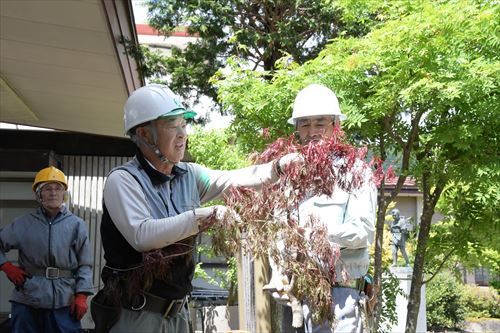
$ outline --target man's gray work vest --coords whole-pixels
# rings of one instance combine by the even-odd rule
[[[174,216],[200,206],[200,200],[194,174],[187,172],[182,166],[186,163],[180,163],[173,168],[172,176],[165,175],[151,167],[139,152],[135,159],[110,171],[125,170],[135,178],[141,187],[150,208],[150,214],[156,219]],[[104,204],[101,228],[101,234],[105,255],[106,265],[112,269],[103,269],[102,278],[105,283],[111,277],[120,276],[120,270],[140,266],[143,259],[143,253],[136,251],[126,240],[116,227],[110,217],[107,209]],[[190,293],[192,289],[191,281],[194,273],[194,264],[191,252],[186,255],[169,259],[169,268],[166,278],[161,280],[155,278],[149,292],[161,297],[179,299]],[[171,247],[167,247],[163,250],[168,252]]]

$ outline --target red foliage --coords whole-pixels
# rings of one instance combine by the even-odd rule
[[[270,133],[269,128],[263,128],[262,133],[263,138],[268,139],[270,137]]]
[[[290,163],[284,167],[278,181],[271,184],[265,184],[260,191],[242,187],[231,189],[230,194],[226,196],[226,204],[240,215],[241,219],[237,229],[234,222],[228,221],[218,225],[215,235],[222,230],[225,238],[219,237],[213,240],[213,246],[216,251],[228,254],[240,246],[254,256],[269,256],[286,275],[295,277],[293,294],[300,299],[307,298],[312,310],[314,319],[318,321],[332,320],[330,288],[337,279],[335,267],[340,259],[340,250],[337,244],[329,243],[327,227],[319,221],[311,218],[306,221],[299,221],[297,215],[299,204],[307,198],[323,195],[332,196],[336,188],[349,192],[357,191],[365,182],[377,181],[384,175],[380,159],[373,160],[369,165],[363,162],[367,152],[366,147],[358,149],[346,143],[343,132],[337,126],[332,137],[302,145],[297,142],[293,136],[281,138],[269,145],[265,151],[257,157],[256,162],[261,163],[277,160],[288,153],[297,153],[300,157],[298,163]],[[372,177],[368,167],[376,165],[375,177]],[[346,279],[348,275],[343,272],[341,278]],[[228,234],[228,230],[239,230]]]

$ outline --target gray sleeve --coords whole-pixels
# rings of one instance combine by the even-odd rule
[[[197,164],[191,164],[194,169],[201,202],[204,203],[221,197],[229,188],[242,186],[260,189],[264,183],[274,182],[278,180],[278,176],[274,167],[274,162],[270,162],[265,164],[256,165],[240,169],[226,171],[209,169]]]
[[[6,257],[5,253],[13,249],[17,249],[19,245],[19,239],[17,234],[15,230],[15,221],[0,229],[0,265],[2,265],[8,261]]]
[[[78,223],[78,229],[77,238],[75,244],[75,249],[76,255],[78,262],[78,267],[76,275],[76,293],[93,294],[92,269],[93,258],[91,257],[90,244],[88,236],[88,232],[85,224],[82,219],[76,218],[76,223]]]
[[[161,248],[198,233],[198,223],[193,211],[188,211],[173,217],[157,219],[153,218],[150,212],[151,210],[140,185],[127,171],[121,170],[117,170],[109,175],[104,188],[104,202],[111,218],[120,232],[132,247],[137,251],[142,252]]]

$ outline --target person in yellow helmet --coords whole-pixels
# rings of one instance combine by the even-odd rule
[[[64,203],[68,186],[64,172],[51,166],[38,171],[32,187],[40,206],[36,211],[17,218],[11,223],[0,229],[0,268],[15,286],[11,298],[11,320],[12,332],[79,332],[81,328],[80,320],[87,311],[86,297],[92,293],[92,265],[87,228],[83,220],[69,212]],[[6,259],[6,252],[14,249],[19,251],[19,267]]]

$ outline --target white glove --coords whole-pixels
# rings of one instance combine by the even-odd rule
[[[290,300],[288,295],[285,289],[289,288],[289,282],[288,278],[277,271],[273,269],[271,279],[269,283],[263,286],[263,290],[269,292],[275,301],[280,304],[290,306]]]
[[[203,231],[210,227],[217,221],[222,221],[227,215],[238,223],[242,222],[239,216],[233,209],[220,205],[216,205],[212,206],[199,208],[197,208],[193,211],[198,222],[198,227],[200,231]],[[210,220],[210,217],[215,213],[215,218]]]
[[[277,161],[277,168],[278,174],[282,174],[283,170],[289,165],[293,163],[302,163],[304,159],[302,155],[298,153],[294,152],[296,153],[290,153],[283,156]]]
[[[264,285],[263,288],[264,291],[275,292],[275,291],[280,292],[284,291],[286,287],[290,286],[289,285],[289,282],[288,277],[285,276],[276,271],[273,271],[271,279],[268,284]]]

